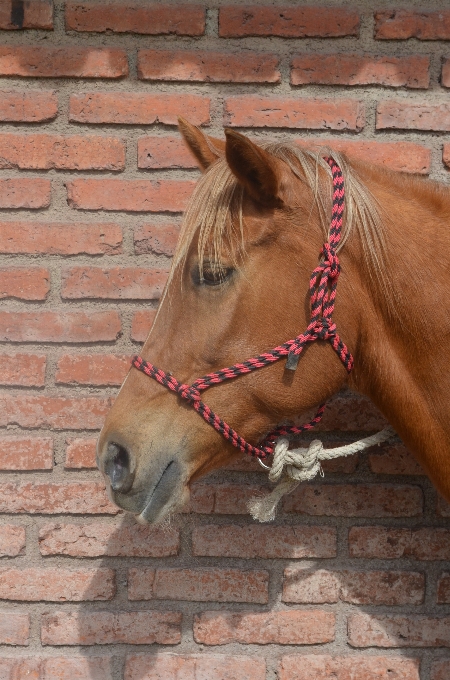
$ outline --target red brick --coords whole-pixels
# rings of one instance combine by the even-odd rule
[[[293,644],[297,645],[320,644],[333,641],[335,636],[335,614],[316,610],[312,611],[297,611],[277,611],[257,613],[251,612],[236,612],[208,611],[194,616],[194,638],[197,643],[209,645],[219,645],[232,643],[247,644]]]
[[[342,601],[354,604],[391,605],[421,604],[424,600],[425,590],[425,579],[424,574],[415,572],[395,571],[351,571],[345,570],[335,571],[311,569],[310,567],[290,567],[285,569],[282,600],[289,603],[318,604],[331,603]]]
[[[359,15],[357,11],[343,7],[331,7],[309,6],[304,7],[286,6],[245,6],[229,6],[221,7],[219,13],[219,36],[224,37],[269,36],[296,37],[328,37],[359,36]]]
[[[428,88],[430,77],[429,72],[430,60],[428,56],[413,55],[405,57],[365,55],[340,53],[328,54],[307,53],[294,57],[291,63],[291,84],[296,85],[316,84],[325,85],[344,85],[348,86],[363,85],[381,85],[391,87]]]
[[[437,604],[450,604],[450,573],[444,573],[440,575],[437,586]]]
[[[19,436],[8,436],[0,438],[0,470],[45,470],[53,468],[53,440],[50,438],[34,438]]]
[[[119,508],[111,503],[107,497],[104,484],[96,482],[62,483],[25,483],[11,482],[0,484],[0,512],[4,513],[57,514],[65,513],[72,514],[115,514],[119,513]]]
[[[360,131],[364,126],[365,121],[364,104],[358,100],[350,99],[329,99],[307,98],[287,99],[252,96],[234,96],[225,100],[224,111],[224,124],[235,127],[251,127],[298,128],[322,130],[345,130]]]
[[[49,90],[11,91],[4,90],[0,92],[0,121],[9,122],[27,122],[31,123],[40,122],[46,122],[54,119],[58,113],[58,101],[56,91]]]
[[[78,355],[71,355],[65,354],[58,361],[55,382],[63,384],[104,385],[121,385],[130,367],[130,355],[124,355],[100,354]]]
[[[384,647],[388,648],[407,647],[450,647],[450,617],[431,617],[415,615],[404,616],[386,615],[354,614],[349,617],[348,624],[349,644],[354,647]]]
[[[431,670],[430,680],[450,680],[450,657],[448,658],[435,661],[432,665]]]
[[[363,527],[352,527],[349,532],[349,553],[351,557],[371,559],[398,559],[403,557],[426,561],[441,560],[450,560],[450,529],[438,527],[429,527],[418,529],[400,528],[376,526],[365,526]]]
[[[199,556],[224,557],[235,557],[248,559],[259,558],[271,559],[286,558],[296,559],[309,558],[330,558],[336,556],[336,548],[337,536],[335,527],[307,526],[270,526],[204,525],[194,527],[192,534],[193,554]]]
[[[419,659],[410,659],[398,657],[372,656],[350,656],[344,657],[324,655],[291,655],[283,656],[280,662],[278,678],[282,680],[336,680],[348,680],[352,677],[356,680],[419,680]]]
[[[58,602],[75,601],[108,600],[113,598],[115,594],[115,574],[114,570],[102,568],[94,569],[65,569],[60,567],[43,569],[36,568],[18,569],[4,567],[0,569],[0,599],[23,601],[54,601]]]
[[[62,270],[61,296],[64,299],[102,298],[111,299],[133,299],[156,300],[160,298],[168,275],[168,270],[152,269],[141,267],[120,267],[105,269],[106,268],[80,266]]]
[[[268,603],[268,586],[269,576],[267,571],[232,569],[200,568],[196,569],[159,569],[133,568],[129,570],[128,583],[128,600],[142,600],[159,599],[201,601]]]
[[[164,611],[136,611],[130,612],[118,611],[76,611],[72,612],[57,611],[42,615],[41,640],[43,645],[60,645],[129,644],[178,644],[181,640],[181,624],[182,614],[178,612]]]
[[[91,439],[75,438],[77,439],[67,440],[65,468],[73,469],[92,468],[96,468],[96,449],[97,439]]]
[[[416,103],[405,101],[389,101],[378,102],[376,124],[376,129],[398,129],[415,130],[438,131],[450,131],[450,104],[445,103],[437,104]]]
[[[20,208],[29,209],[37,209],[49,207],[51,199],[51,181],[46,179],[26,178],[20,179],[0,179],[0,208],[5,208],[16,209]]]
[[[323,484],[319,486],[311,485],[303,485],[285,498],[284,505],[284,511],[315,516],[319,515],[353,517],[409,517],[420,516],[423,511],[423,497],[421,487],[402,485],[362,484],[356,485],[339,485]]]
[[[160,654],[151,654],[127,655],[124,680],[260,680],[266,680],[266,668],[265,661],[255,656],[231,656],[222,654],[215,656],[204,653],[197,655]]]
[[[71,343],[105,341],[112,341],[118,338],[121,328],[120,317],[116,311],[77,311],[69,312],[43,311],[30,312],[0,311],[0,341],[19,342],[65,342]]]
[[[6,524],[0,526],[0,557],[14,557],[25,553],[25,547],[26,535],[25,528],[20,526]]]
[[[147,6],[132,2],[108,4],[104,3],[90,3],[73,1],[67,3],[65,17],[67,30],[99,32],[135,33],[155,35],[165,35],[169,34],[193,36],[199,36],[204,34],[205,26],[205,10],[202,6],[177,4],[175,9],[172,4],[166,5],[155,4]]]
[[[0,354],[0,385],[22,386],[39,387],[45,384],[46,355],[19,354]]]
[[[143,137],[138,140],[138,167],[145,169],[149,168],[153,169],[168,168],[197,168],[198,165],[193,155],[189,150],[187,146],[179,137],[169,136],[160,137],[152,136]]]
[[[38,77],[110,78],[119,78],[128,75],[128,64],[126,52],[122,49],[114,48],[66,46],[62,47],[34,46],[0,46],[0,75],[5,76]]]
[[[161,81],[183,81],[252,83],[280,83],[281,75],[278,69],[280,59],[276,55],[267,53],[233,52],[219,52],[199,50],[155,50],[143,49],[138,52],[138,77],[145,80]]]
[[[164,179],[155,181],[149,180],[84,179],[77,179],[67,183],[68,205],[73,208],[84,210],[126,211],[133,212],[182,212],[186,207],[195,185],[194,181]]]
[[[436,514],[439,516],[448,518],[449,516],[450,518],[450,504],[439,495],[438,494],[437,503]]]
[[[23,135],[0,133],[0,168],[76,170],[106,170],[117,171],[125,169],[125,144],[120,140],[116,138],[97,135],[75,136],[68,136],[44,134],[33,134]]]
[[[90,679],[101,680],[112,680],[111,667],[111,661],[109,657],[90,656],[86,658],[80,656],[72,658],[68,657],[30,658],[0,658],[0,675],[3,680],[18,680],[27,678],[27,680],[86,680]]]
[[[29,614],[25,614],[14,612],[1,611],[0,614],[0,644],[17,645],[29,645],[30,619]],[[3,670],[1,666],[2,660],[0,660],[0,674]]]
[[[95,522],[87,524],[67,524],[55,523],[47,524],[40,528],[39,535],[39,547],[42,555],[66,555],[76,557],[122,556],[131,557],[155,557],[159,558],[177,554],[179,549],[179,529],[154,526],[141,526],[137,524],[124,525],[108,524]]]
[[[443,147],[443,161],[446,167],[450,169],[450,144],[444,144]]]
[[[144,342],[148,335],[154,320],[157,310],[153,309],[149,309],[147,310],[142,310],[135,312],[132,322],[131,339],[138,342]]]
[[[249,515],[248,504],[251,497],[263,493],[269,493],[269,488],[254,484],[218,484],[196,483],[191,488],[191,494],[189,511],[197,513],[210,514],[240,514]]]
[[[189,94],[156,94],[129,92],[93,93],[75,94],[70,95],[69,114],[69,120],[73,122],[90,123],[96,123],[129,124],[133,125],[158,123],[168,125],[177,125],[180,112],[194,125],[204,125],[210,123],[210,98]]]
[[[403,444],[395,444],[384,448],[381,452],[369,454],[369,465],[372,472],[378,474],[409,475],[424,475],[426,474],[418,462],[414,459],[412,455]]]
[[[136,254],[146,254],[151,253],[157,255],[165,255],[169,257],[173,256],[178,239],[180,228],[178,224],[169,223],[157,224],[143,224],[137,227],[134,232],[134,246]]]
[[[33,395],[23,393],[14,395],[9,393],[0,394],[0,425],[3,426],[16,424],[22,427],[66,429],[101,429],[104,419],[112,404],[112,398],[94,397],[86,397],[72,398],[55,396]]]
[[[441,82],[442,86],[446,87],[450,87],[450,58],[448,57],[443,59],[442,73],[441,78]]]
[[[18,268],[12,267],[5,267],[0,269],[0,299],[5,298],[14,298],[26,300],[45,300],[50,289],[50,275],[47,269],[35,267],[22,267]]]
[[[375,22],[374,37],[377,39],[401,39],[416,38],[422,40],[443,40],[450,39],[450,10],[440,9],[437,11],[397,9],[389,9],[375,12]]]
[[[114,255],[122,252],[122,231],[119,225],[106,223],[78,223],[72,224],[41,222],[0,222],[0,252],[11,254],[46,254],[65,255],[86,254],[90,255],[107,254]]]
[[[299,145],[310,148],[328,146],[344,153],[351,158],[385,166],[397,171],[424,174],[429,174],[431,166],[431,150],[421,145],[409,142],[390,142],[384,143],[376,141],[367,141],[342,140],[335,138],[315,141],[308,138],[299,141]]]
[[[11,0],[3,0],[0,9],[0,29],[12,30],[29,29],[53,29],[53,0],[34,0],[31,2],[23,3],[19,12],[15,11],[17,5]]]

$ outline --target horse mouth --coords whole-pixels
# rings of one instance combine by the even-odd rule
[[[173,505],[173,500],[174,492],[180,481],[180,472],[179,465],[175,460],[171,460],[164,469],[155,485],[145,499],[145,505],[142,511],[137,516],[137,520],[142,523],[152,523],[164,517],[166,513],[166,505]]]

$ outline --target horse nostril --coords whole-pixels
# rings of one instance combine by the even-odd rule
[[[111,484],[111,488],[115,491],[127,492],[131,486],[133,478],[130,472],[130,456],[127,450],[121,445],[111,442],[108,446],[106,456],[106,460],[104,466],[104,472],[109,478]]]

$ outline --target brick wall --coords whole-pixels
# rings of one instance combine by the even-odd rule
[[[399,4],[364,0],[305,4],[265,0],[254,7],[242,2],[127,4],[39,0],[2,0],[0,7],[0,298],[0,469],[0,680],[176,680],[450,680],[450,512],[402,445],[377,449],[362,457],[327,464],[325,478],[288,496],[274,526],[253,524],[246,513],[246,499],[267,480],[256,465],[245,460],[196,484],[189,510],[168,528],[141,527],[109,503],[94,462],[95,438],[133,354],[147,334],[170,263],[182,211],[198,175],[174,128],[178,113],[218,136],[224,123],[248,132],[257,139],[286,137],[308,143],[328,141],[358,157],[447,181],[450,153],[450,9],[440,0]],[[344,394],[333,400],[322,429],[329,443],[381,427],[380,414],[362,398]]]

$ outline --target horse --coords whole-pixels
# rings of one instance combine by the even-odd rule
[[[257,453],[269,450],[258,445],[273,428],[313,409],[345,387],[369,397],[393,427],[445,499],[450,502],[450,298],[445,294],[450,250],[450,192],[444,185],[352,159],[331,149],[308,149],[292,142],[255,142],[235,130],[225,129],[225,141],[208,136],[182,118],[178,127],[202,172],[186,211],[169,277],[150,333],[141,351],[141,364],[134,362],[105,421],[98,440],[97,459],[113,502],[145,522],[158,522],[185,505],[193,481],[241,455],[236,447]],[[327,281],[328,299],[335,303],[333,322],[353,361],[353,370],[343,363],[324,333],[303,350],[297,368],[279,360],[254,371],[232,375],[225,382],[211,381],[203,403],[195,387],[198,376],[223,375],[223,367],[243,366],[243,361],[298,335],[310,322],[309,282],[323,244],[329,237],[333,195],[332,163],[341,171],[346,191],[340,240],[331,254],[340,267],[339,287],[335,300]],[[151,380],[139,367],[148,360],[162,379]],[[199,404],[214,416],[207,422],[198,415]],[[234,434],[225,440],[221,435],[226,428]]]

